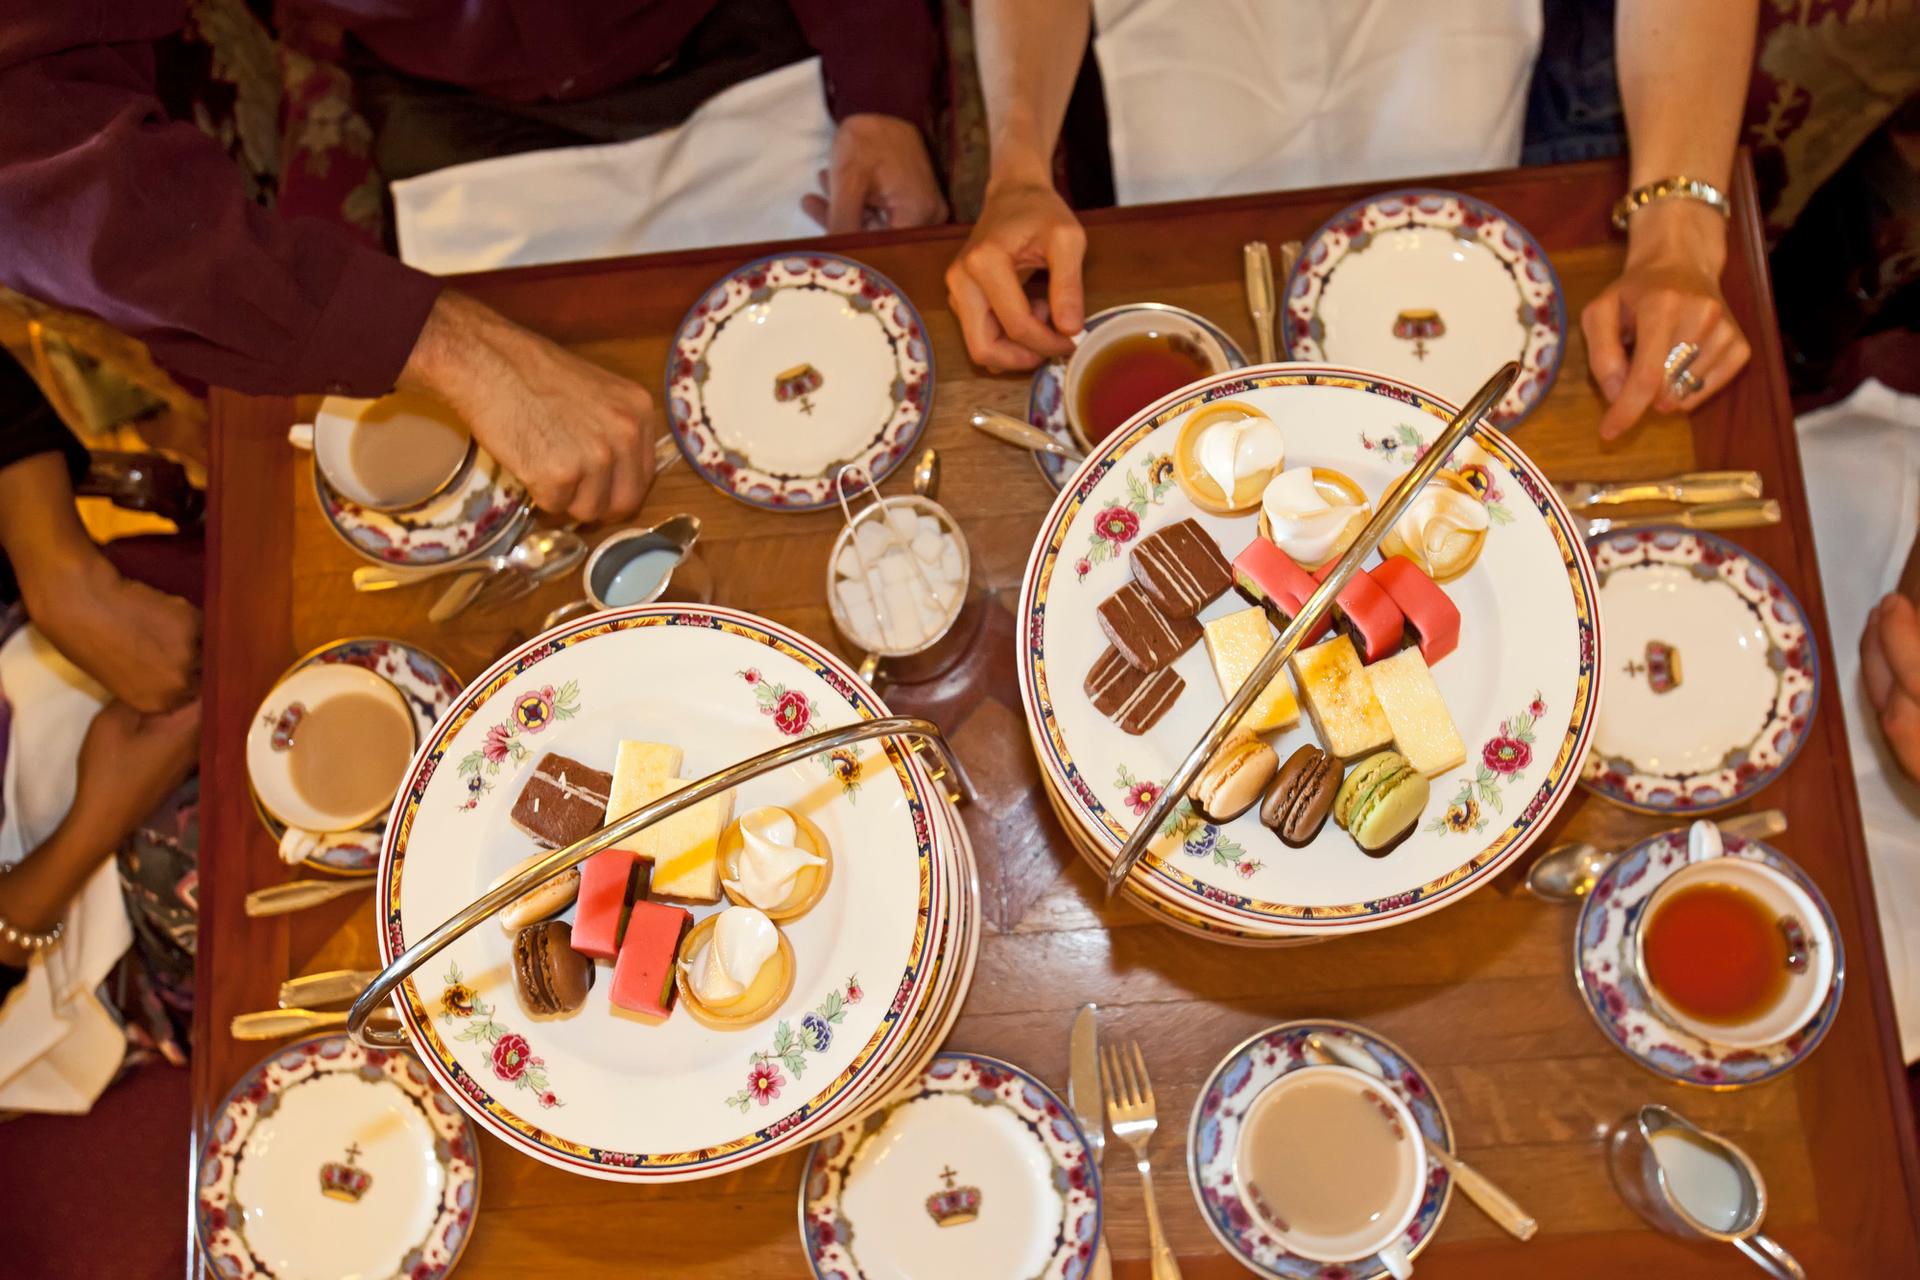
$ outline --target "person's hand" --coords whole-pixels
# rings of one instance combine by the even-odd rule
[[[801,199],[802,209],[831,234],[867,229],[916,227],[943,222],[949,213],[919,129],[904,119],[881,114],[854,114],[841,121],[836,131],[828,170],[821,171],[820,181],[824,194],[808,194]]]
[[[448,290],[438,298],[400,379],[401,386],[433,393],[452,407],[471,428],[477,441],[526,485],[537,507],[582,521],[625,518],[638,510],[653,479],[654,406],[649,394],[634,382],[604,369],[505,319],[472,299]]]
[[[1889,746],[1905,773],[1920,782],[1920,612],[1908,598],[1897,593],[1886,596],[1869,614],[1861,639],[1862,675],[1870,703]]]
[[[1633,215],[1628,260],[1621,276],[1586,307],[1581,318],[1593,377],[1610,403],[1598,430],[1602,439],[1615,439],[1631,428],[1650,407],[1668,412],[1693,408],[1723,389],[1747,363],[1751,348],[1721,294],[1719,279],[1726,255],[1725,220],[1714,210],[1691,200],[1657,201]],[[1664,367],[1671,351],[1680,342],[1690,342],[1700,349],[1687,368],[1698,382],[1690,395],[1677,396]]]
[[[1050,184],[1039,179],[991,186],[978,223],[946,273],[950,304],[962,326],[969,353],[976,362],[995,372],[1031,369],[1048,357],[1069,355],[1073,348],[1070,337],[1084,327],[1084,306],[1081,270],[1086,242],[1084,230],[1070,209]],[[1043,266],[1049,273],[1047,304],[1029,301],[1022,288],[1026,277]]]
[[[196,696],[199,684],[201,616],[193,604],[122,576],[105,557],[89,544],[86,555],[49,585],[23,574],[22,585],[30,618],[59,652],[136,712],[152,713],[173,710]]]
[[[190,775],[197,763],[202,711],[197,701],[158,715],[145,714],[118,700],[97,712],[84,738],[77,765],[76,793],[65,827],[84,827],[84,838],[75,842],[82,847],[112,849],[153,813],[161,803]]]

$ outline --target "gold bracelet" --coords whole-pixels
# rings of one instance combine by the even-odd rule
[[[1636,187],[1623,196],[1612,208],[1611,219],[1616,230],[1625,231],[1632,215],[1655,201],[1674,198],[1691,199],[1707,205],[1725,218],[1730,216],[1730,204],[1724,193],[1717,187],[1703,180],[1683,175],[1675,175]]]

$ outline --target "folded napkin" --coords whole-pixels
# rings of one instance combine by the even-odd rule
[[[124,1056],[125,1040],[117,1020],[94,992],[133,940],[114,863],[110,858],[97,870],[68,909],[61,942],[33,959],[26,978],[0,1003],[0,1110],[83,1113],[113,1078]],[[0,688],[11,708],[11,743],[0,779],[0,863],[14,864],[52,834],[73,804],[79,748],[95,714],[109,699],[105,690],[66,660],[30,625],[0,645]]]
[[[1095,0],[1095,52],[1103,78],[1118,201],[1130,204],[1496,168],[1516,164],[1520,153],[1527,91],[1542,34],[1541,0],[1346,0]]]
[[[409,264],[437,275],[766,240],[788,240],[822,234],[798,206],[802,196],[818,189],[817,173],[828,165],[834,127],[823,97],[818,58],[777,69],[736,85],[707,101],[680,127],[629,142],[546,150],[463,164],[395,183],[392,188],[400,255]]]

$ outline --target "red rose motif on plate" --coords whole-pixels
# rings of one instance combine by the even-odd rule
[[[482,752],[487,761],[497,764],[505,761],[508,754],[508,742],[513,735],[510,725],[501,722],[488,729],[483,743]]]
[[[1495,773],[1512,775],[1524,769],[1531,762],[1531,747],[1526,743],[1510,736],[1499,736],[1488,741],[1483,749],[1483,763]]]
[[[517,1033],[504,1034],[495,1044],[492,1059],[493,1068],[501,1080],[512,1082],[524,1074],[532,1059],[530,1046],[525,1037]]]
[[[778,1066],[769,1061],[757,1064],[749,1071],[748,1092],[755,1101],[764,1107],[780,1096],[781,1088],[786,1082]]]
[[[1139,517],[1130,510],[1115,506],[1102,511],[1095,519],[1095,533],[1117,546],[1133,539],[1139,531]]]
[[[741,673],[743,680],[750,685],[754,685],[758,684],[761,678],[761,674],[756,668],[749,668]]]
[[[796,691],[788,690],[779,695],[772,710],[776,727],[783,733],[792,736],[797,736],[807,729],[810,718],[810,709],[806,698]]]

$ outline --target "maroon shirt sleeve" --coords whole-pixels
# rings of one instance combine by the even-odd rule
[[[830,110],[836,119],[860,113],[878,113],[902,118],[924,129],[929,125],[936,44],[933,23],[925,0],[788,0],[808,40],[821,56]]]
[[[253,393],[333,392],[376,396],[392,388],[440,288],[438,281],[355,242],[345,231],[315,219],[284,220],[250,201],[225,153],[190,125],[167,122],[153,92],[153,50],[139,40],[100,42],[117,3],[153,19],[153,3],[1,2],[0,104],[0,282],[43,300],[92,314],[145,341],[158,361],[191,377]]]

